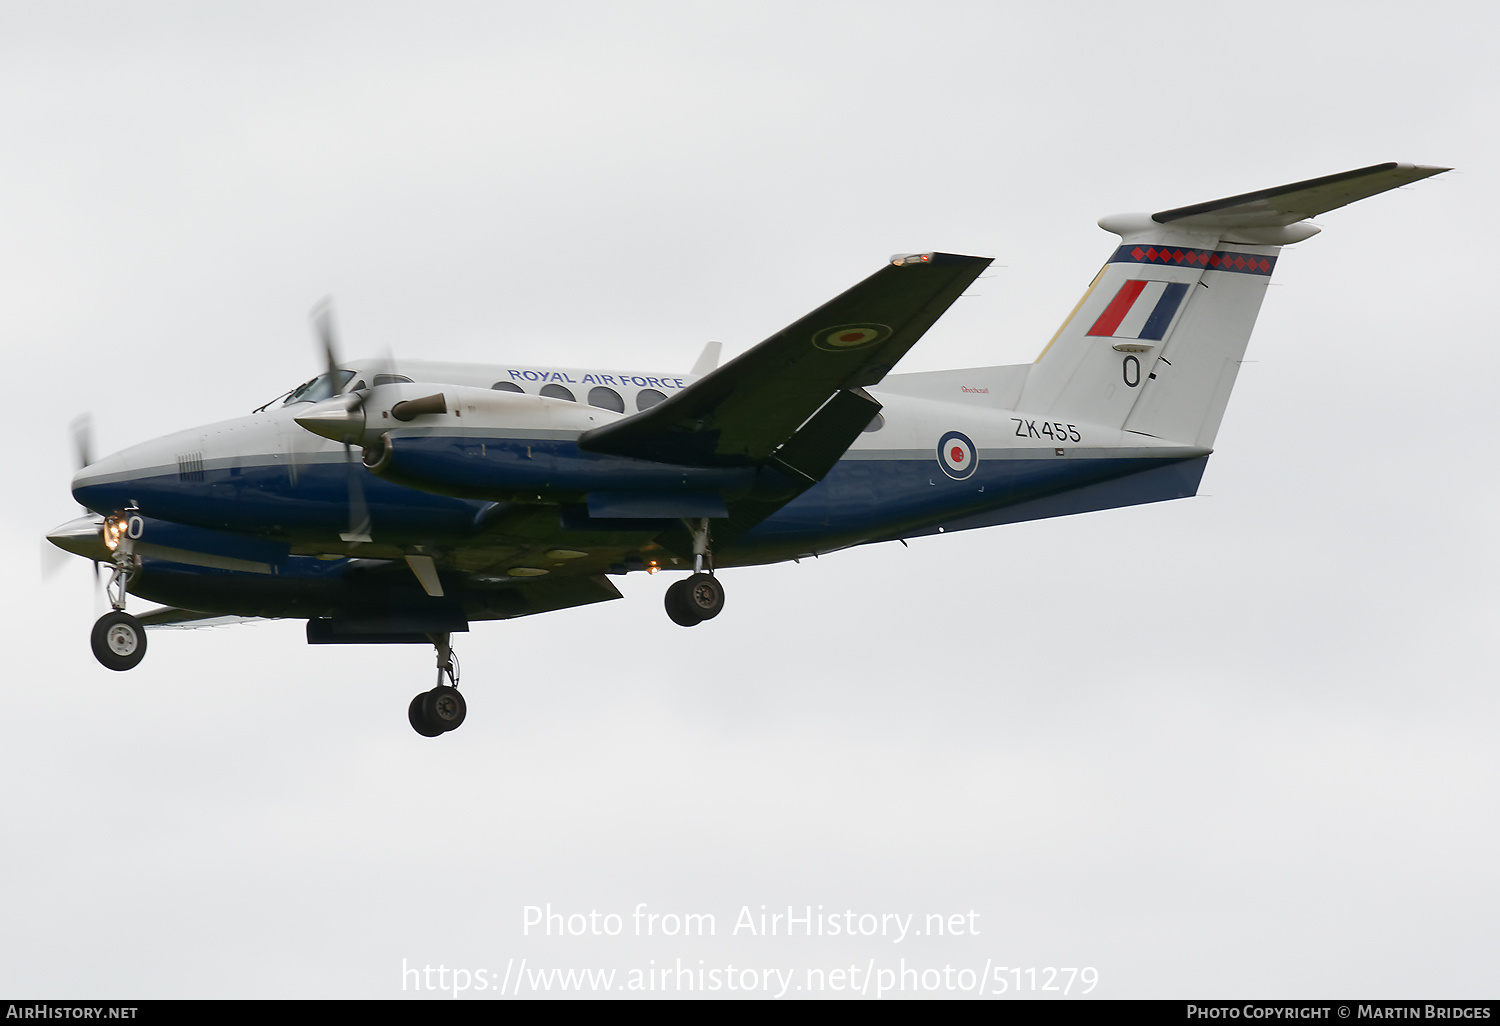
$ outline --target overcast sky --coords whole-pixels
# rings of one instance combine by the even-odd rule
[[[402,964],[503,975],[508,967],[615,969],[791,970],[1094,967],[1101,997],[1494,997],[1500,988],[1497,713],[1494,260],[1498,17],[1484,5],[840,3],[35,4],[0,0],[0,315],[10,460],[0,534],[10,568],[0,756],[0,995],[16,997],[401,997],[417,990]],[[87,632],[105,606],[83,560],[39,576],[39,537],[75,514],[68,422],[91,410],[100,452],[248,411],[317,372],[308,309],[333,293],[348,354],[686,371],[709,338],[739,353],[907,250],[993,255],[996,263],[897,369],[1024,363],[1035,357],[1115,244],[1100,215],[1163,209],[1388,160],[1450,165],[1457,171],[1324,216],[1324,234],[1283,252],[1198,499],[933,538],[728,574],[725,614],[692,631],[666,620],[662,577],[621,579],[626,601],[485,625],[459,640],[469,721],[433,742],[410,730],[405,705],[433,682],[429,648],[306,647],[300,621],[153,635],[145,663],[126,675],[96,665]],[[883,915],[968,914],[966,936],[764,937],[733,930],[741,908]],[[523,932],[527,905],[623,916],[621,936],[562,938]],[[714,915],[713,938],[636,937],[632,911]]]

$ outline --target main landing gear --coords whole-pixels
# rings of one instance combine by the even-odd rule
[[[140,621],[124,611],[127,584],[135,569],[134,563],[129,556],[118,556],[111,568],[110,578],[104,587],[113,609],[95,622],[91,636],[91,646],[96,659],[106,668],[116,671],[125,671],[133,668],[143,660],[147,646],[146,633]]]
[[[668,617],[680,626],[691,627],[716,616],[722,609],[724,602],[724,589],[714,576],[706,573],[695,573],[688,578],[677,581],[669,587],[665,595],[665,606]]]
[[[408,714],[410,724],[416,732],[426,737],[433,737],[458,728],[466,718],[466,702],[457,688],[459,677],[459,666],[450,644],[450,634],[443,633],[430,635],[437,652],[437,684],[433,689],[415,696],[409,706]],[[449,683],[444,683],[445,676]]]
[[[686,523],[692,534],[694,550],[694,572],[689,578],[675,582],[667,590],[664,601],[666,612],[671,620],[681,626],[691,627],[717,616],[723,607],[725,599],[724,588],[713,574],[709,521],[705,518]]]

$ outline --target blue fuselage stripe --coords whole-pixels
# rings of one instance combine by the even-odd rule
[[[1039,449],[1034,455],[979,459],[972,475],[958,481],[943,472],[934,455],[913,453],[909,458],[843,458],[820,482],[757,525],[721,553],[721,564],[762,561],[786,550],[815,551],[924,531],[945,524],[979,526],[987,512],[1119,479],[1118,499],[1088,508],[1144,502],[1193,492],[1155,495],[1126,482],[1144,472],[1184,461],[1181,455],[1112,457],[1049,455]],[[676,490],[697,494],[719,486],[731,499],[749,483],[743,470],[692,470],[579,451],[574,442],[551,440],[501,444],[488,440],[481,458],[479,443],[462,438],[400,439],[409,451],[420,450],[425,473],[443,479],[453,474],[470,483],[469,499],[406,488],[357,468],[376,538],[392,544],[461,542],[480,532],[474,517],[488,502],[517,498],[558,502],[578,501],[586,488]],[[350,527],[348,471],[342,463],[318,462],[299,467],[294,480],[284,464],[204,470],[190,480],[164,473],[78,487],[74,494],[91,509],[113,512],[133,502],[155,519],[304,544],[330,543]]]

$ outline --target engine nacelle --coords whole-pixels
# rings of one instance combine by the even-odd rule
[[[431,493],[496,501],[582,502],[591,494],[612,496],[649,495],[671,505],[670,496],[715,497],[718,503],[751,493],[758,481],[756,467],[702,468],[582,451],[576,439],[585,431],[623,418],[621,414],[560,399],[469,387],[400,383],[326,400],[295,419],[305,428],[321,436],[363,448],[363,464],[373,473],[392,482]]]
[[[411,434],[395,430],[383,433],[364,452],[364,463],[372,473],[398,484],[440,494],[496,501],[579,502],[592,493],[643,493],[657,496],[714,494],[729,500],[749,493],[758,480],[756,467],[696,468],[582,451],[574,438],[521,437],[470,431],[461,436],[436,433]]]

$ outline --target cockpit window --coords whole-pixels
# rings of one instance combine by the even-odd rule
[[[339,393],[354,376],[354,372],[346,370],[338,370],[331,373],[324,373],[305,383],[293,391],[285,401],[285,405],[304,402],[319,402]]]

